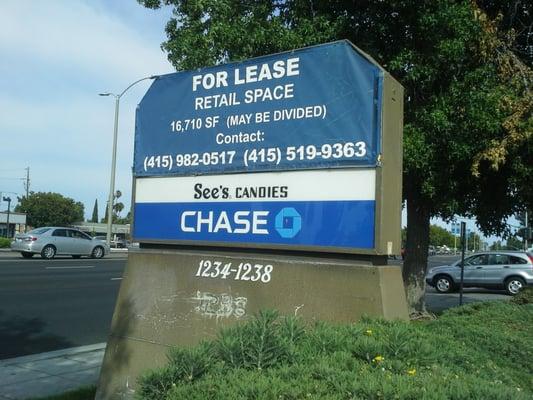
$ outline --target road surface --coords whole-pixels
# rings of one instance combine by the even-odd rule
[[[113,256],[98,260],[63,257],[48,261],[35,257],[29,260],[23,259],[15,253],[1,252],[0,257],[0,359],[55,350],[107,341],[107,337],[124,267],[126,262],[126,255]]]
[[[101,260],[85,259],[76,260],[69,257],[63,257],[48,261],[35,257],[29,260],[23,259],[16,253],[0,251],[0,359],[38,353],[72,347],[99,343],[107,341],[112,315],[126,261],[126,253],[112,255]],[[430,312],[438,313],[447,308],[457,306],[459,301],[458,293],[439,295],[433,288],[428,288],[426,298],[427,305]],[[465,289],[464,303],[497,299],[509,299],[504,293],[478,289]],[[447,264],[457,259],[457,256],[434,256],[429,259],[429,267]],[[391,261],[401,266],[401,260]]]

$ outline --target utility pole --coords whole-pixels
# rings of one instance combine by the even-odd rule
[[[27,202],[29,197],[30,179],[30,167],[27,167],[26,170],[25,188],[26,192],[26,200]],[[26,222],[24,226],[24,232],[26,233],[28,228],[27,219],[28,215],[27,214],[27,210],[24,210],[26,214]]]
[[[523,250],[527,251],[528,247],[528,212],[526,208],[525,213],[525,230],[524,241],[525,249]]]
[[[6,238],[9,238],[10,235],[9,230],[10,209],[11,198],[9,197],[3,197],[3,201],[9,202],[8,203],[7,216],[6,229]]]
[[[27,199],[29,195],[30,181],[30,167],[26,167],[28,168],[25,168],[26,172],[26,177],[24,186],[25,186],[26,193],[26,197]]]
[[[157,79],[159,76],[155,75],[143,78],[136,81],[131,84],[119,94],[107,93],[100,93],[99,96],[113,96],[115,99],[115,106],[114,125],[113,136],[112,155],[111,172],[109,196],[107,208],[108,212],[107,221],[107,230],[106,241],[109,247],[110,246],[112,231],[113,205],[114,201],[116,158],[117,139],[118,129],[118,123],[120,99],[130,88],[140,82],[148,79],[153,80]]]

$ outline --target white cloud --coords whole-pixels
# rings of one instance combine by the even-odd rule
[[[142,35],[142,27],[125,26],[122,21],[97,11],[83,3],[72,1],[2,1],[0,5],[0,49],[4,54],[9,53],[12,57],[31,56],[37,68],[44,64],[54,68],[75,70],[81,75],[86,74],[97,75],[106,80],[126,77],[132,79],[152,74],[168,72],[170,68],[165,56],[156,43],[146,41]]]
[[[114,109],[113,98],[99,97],[98,93],[104,91],[119,93],[131,83],[144,76],[172,72],[172,68],[158,45],[164,40],[164,25],[169,15],[156,16],[149,10],[144,10],[134,1],[113,2],[113,13],[106,2],[85,4],[84,0],[26,1],[4,1],[0,2],[0,121],[0,171],[5,170],[8,179],[0,180],[0,192],[24,192],[20,178],[25,167],[31,166],[31,190],[59,192],[85,204],[86,215],[90,216],[95,197],[103,205],[108,194]],[[143,82],[134,87],[121,99],[117,161],[116,187],[123,191],[123,200],[128,210],[131,193],[131,173],[135,107],[148,88],[149,82]],[[142,24],[144,11],[147,16],[147,24]],[[6,170],[18,168],[17,173]]]

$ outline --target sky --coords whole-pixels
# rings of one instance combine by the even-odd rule
[[[119,93],[136,80],[147,76],[174,72],[160,46],[165,39],[164,26],[171,16],[170,6],[159,10],[146,9],[133,0],[1,0],[0,8],[0,192],[13,199],[25,193],[24,182],[25,168],[30,167],[30,191],[55,192],[84,203],[86,219],[91,217],[95,199],[98,200],[100,219],[104,216],[109,189],[114,115],[114,98],[98,96],[103,92]],[[135,108],[150,85],[150,80],[140,83],[125,93],[120,102],[116,179],[115,188],[123,192],[121,200],[125,205],[124,217],[130,207],[131,194]],[[7,202],[2,202],[0,210],[7,209]]]

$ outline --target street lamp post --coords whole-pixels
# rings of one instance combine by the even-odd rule
[[[152,80],[158,78],[158,76],[154,75],[137,80],[131,84],[118,95],[108,92],[98,94],[101,96],[113,96],[115,99],[114,130],[113,136],[112,157],[110,184],[108,203],[108,209],[107,230],[106,241],[109,246],[111,242],[112,228],[113,205],[114,199],[115,176],[116,164],[116,153],[118,130],[118,122],[120,99],[131,87],[142,81],[150,79]]]
[[[3,201],[6,201],[8,204],[7,214],[6,229],[6,238],[9,238],[9,226],[10,212],[10,208],[11,198],[9,197],[3,197]]]

